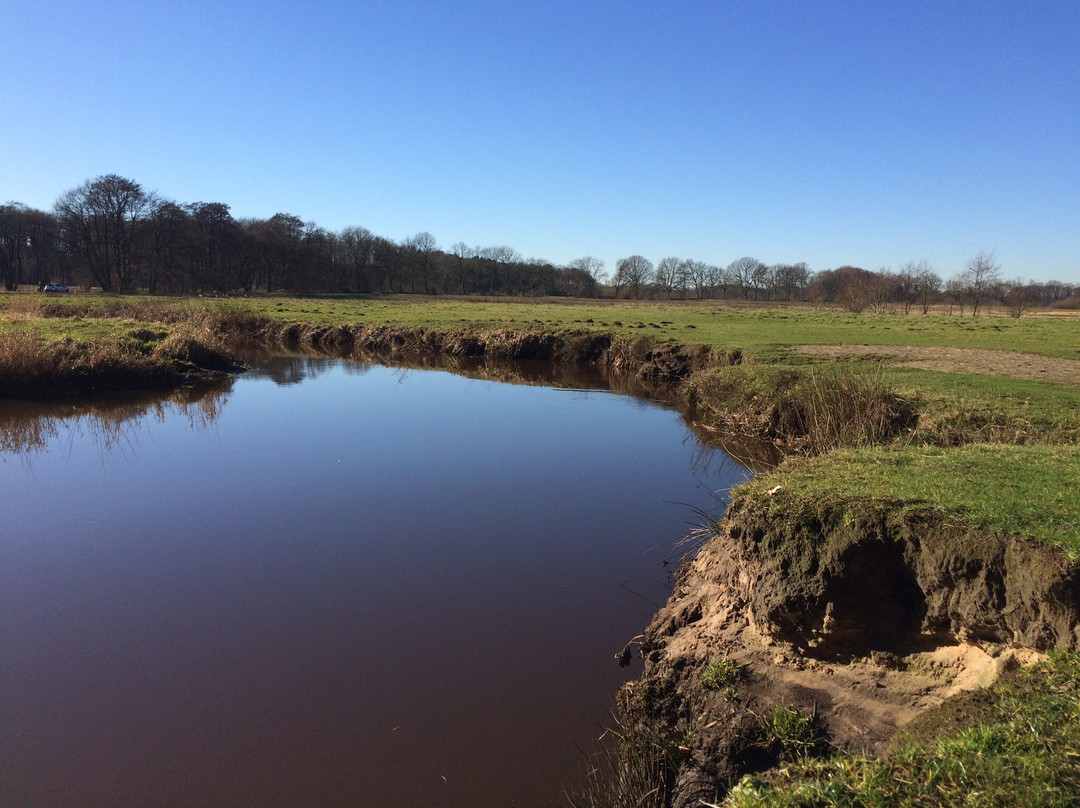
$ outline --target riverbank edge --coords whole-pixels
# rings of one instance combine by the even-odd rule
[[[598,364],[625,373],[690,388],[685,382],[712,368],[733,367],[742,364],[742,352],[737,348],[660,342],[650,335],[614,335],[589,331],[532,332],[527,330],[462,328],[447,331],[386,325],[310,326],[283,323],[260,317],[238,317],[235,313],[226,317],[208,318],[163,329],[134,328],[117,341],[123,349],[115,364],[69,363],[70,377],[65,384],[37,386],[47,396],[63,396],[106,389],[127,389],[146,380],[123,375],[124,357],[147,362],[158,370],[148,376],[157,389],[243,370],[228,353],[244,342],[273,349],[309,351],[338,356],[356,356],[368,352],[389,359],[426,355],[475,358],[524,359]],[[649,627],[643,647],[647,669],[641,680],[662,691],[679,687],[714,661],[685,656],[663,656],[668,669],[679,673],[665,685],[657,652],[660,634],[654,628],[669,608],[688,597],[693,591],[677,592]],[[779,444],[798,445],[792,433],[776,429],[776,416],[768,410],[754,412],[741,423],[741,429]],[[774,510],[770,518],[783,531],[821,536],[821,528]],[[682,746],[713,761],[729,759],[705,736],[688,736]],[[660,716],[666,714],[669,726],[677,728],[685,713],[684,705],[657,701]],[[702,559],[731,541],[730,528],[717,525],[716,536],[702,548]],[[96,346],[64,339],[57,343],[72,353],[92,356]],[[703,408],[699,393],[679,402],[691,418]],[[713,799],[731,782],[732,771],[711,781]],[[627,691],[619,695],[626,716],[636,715]],[[690,585],[693,560],[679,575],[685,586]],[[805,547],[795,560],[815,557],[813,547]],[[691,790],[686,787],[675,793],[675,803]],[[839,577],[856,580],[859,576],[850,570]],[[766,502],[760,494],[744,502]],[[681,764],[676,772],[692,771]],[[730,611],[740,611],[733,600]],[[662,724],[653,723],[658,733]]]
[[[687,808],[721,801],[742,778],[753,776],[760,805],[804,805],[784,800],[800,783],[792,773],[796,764],[846,755],[889,755],[917,717],[920,737],[932,739],[980,727],[980,712],[949,709],[960,693],[986,687],[1019,666],[1046,660],[1046,654],[1080,649],[1080,564],[1046,542],[975,527],[924,503],[862,499],[857,497],[811,498],[787,487],[783,469],[736,490],[727,514],[704,532],[701,548],[680,568],[673,594],[634,643],[645,662],[644,673],[619,691],[620,719],[646,753],[626,754],[627,762],[648,758],[658,775],[652,781],[664,798],[647,804]],[[1069,769],[1067,749],[1059,751],[1063,770]],[[924,804],[951,805],[946,798]]]

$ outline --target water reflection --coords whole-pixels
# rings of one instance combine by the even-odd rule
[[[85,439],[105,454],[133,447],[133,436],[149,421],[163,422],[170,417],[178,417],[187,421],[192,429],[206,429],[219,418],[233,384],[233,379],[224,379],[200,385],[181,388],[164,398],[159,394],[116,396],[73,401],[51,402],[0,401],[0,460],[5,455],[19,455],[25,459],[48,449],[63,433],[68,442]]]
[[[601,391],[594,378],[535,365],[469,367],[467,376],[291,356],[222,385],[162,400],[140,399],[38,408],[7,404],[0,421],[8,450],[35,462],[0,464],[5,524],[0,537],[0,740],[4,761],[0,805],[188,806],[552,805],[575,772],[628,673],[614,665],[613,654],[643,628],[670,589],[667,580],[687,548],[678,543],[695,524],[695,508],[715,512],[746,470],[696,440],[673,410]],[[490,379],[546,380],[546,386],[499,385]],[[41,508],[40,491],[59,492]],[[111,455],[104,464],[84,444]]]

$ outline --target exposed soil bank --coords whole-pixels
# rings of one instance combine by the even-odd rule
[[[302,350],[347,357],[375,356],[392,361],[435,356],[456,359],[534,360],[594,365],[650,383],[671,384],[707,367],[741,362],[741,351],[710,346],[661,344],[650,335],[634,336],[571,330],[544,332],[505,329],[444,331],[386,325],[318,326],[289,324],[237,311],[218,314],[199,312],[156,329],[135,328],[109,345],[65,340],[46,342],[27,332],[5,336],[0,344],[0,398],[53,398],[107,390],[166,389],[221,374],[243,371],[235,356],[251,345],[290,351]]]
[[[368,352],[391,358],[439,355],[448,357],[485,358],[501,360],[534,360],[594,364],[651,381],[680,381],[707,367],[741,362],[742,356],[739,350],[702,345],[676,345],[658,342],[650,336],[635,337],[588,331],[569,330],[553,332],[498,329],[447,331],[384,325],[320,326],[287,325],[268,320],[255,326],[248,336],[261,344],[295,350],[312,350],[340,354]]]
[[[680,572],[673,596],[655,617],[640,642],[645,674],[619,692],[625,720],[642,723],[669,748],[668,771],[673,806],[690,806],[717,799],[744,774],[764,771],[777,763],[781,750],[763,720],[778,704],[811,716],[830,745],[879,752],[897,729],[959,691],[988,684],[1004,669],[1039,658],[1046,650],[1080,648],[1080,567],[1054,548],[1022,538],[989,533],[947,520],[934,510],[899,510],[888,503],[856,501],[813,503],[776,490],[770,495],[737,497],[719,531]],[[724,687],[702,675],[708,664],[726,660],[737,673]]]

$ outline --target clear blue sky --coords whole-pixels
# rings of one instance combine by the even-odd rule
[[[1005,276],[1080,282],[1080,2],[638,2],[315,2],[0,0],[0,199],[49,209],[61,193],[101,174],[118,173],[179,202],[226,202],[238,218],[290,212],[333,230],[356,224],[395,240],[429,230],[441,244],[505,245],[559,263],[590,253],[608,262],[639,252],[655,262],[668,255],[725,264],[745,254],[770,262],[807,261],[815,271],[850,263],[872,269],[927,258],[948,278],[981,249],[994,249]]]

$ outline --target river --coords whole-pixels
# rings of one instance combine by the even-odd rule
[[[618,686],[638,670],[618,668],[613,655],[648,622],[667,593],[697,509],[720,512],[730,485],[749,476],[742,466],[700,442],[672,409],[640,398],[594,389],[508,384],[430,370],[410,370],[331,359],[279,358],[220,386],[163,400],[133,399],[58,405],[0,404],[0,804],[39,806],[263,806],[543,806],[557,804],[598,737]]]

